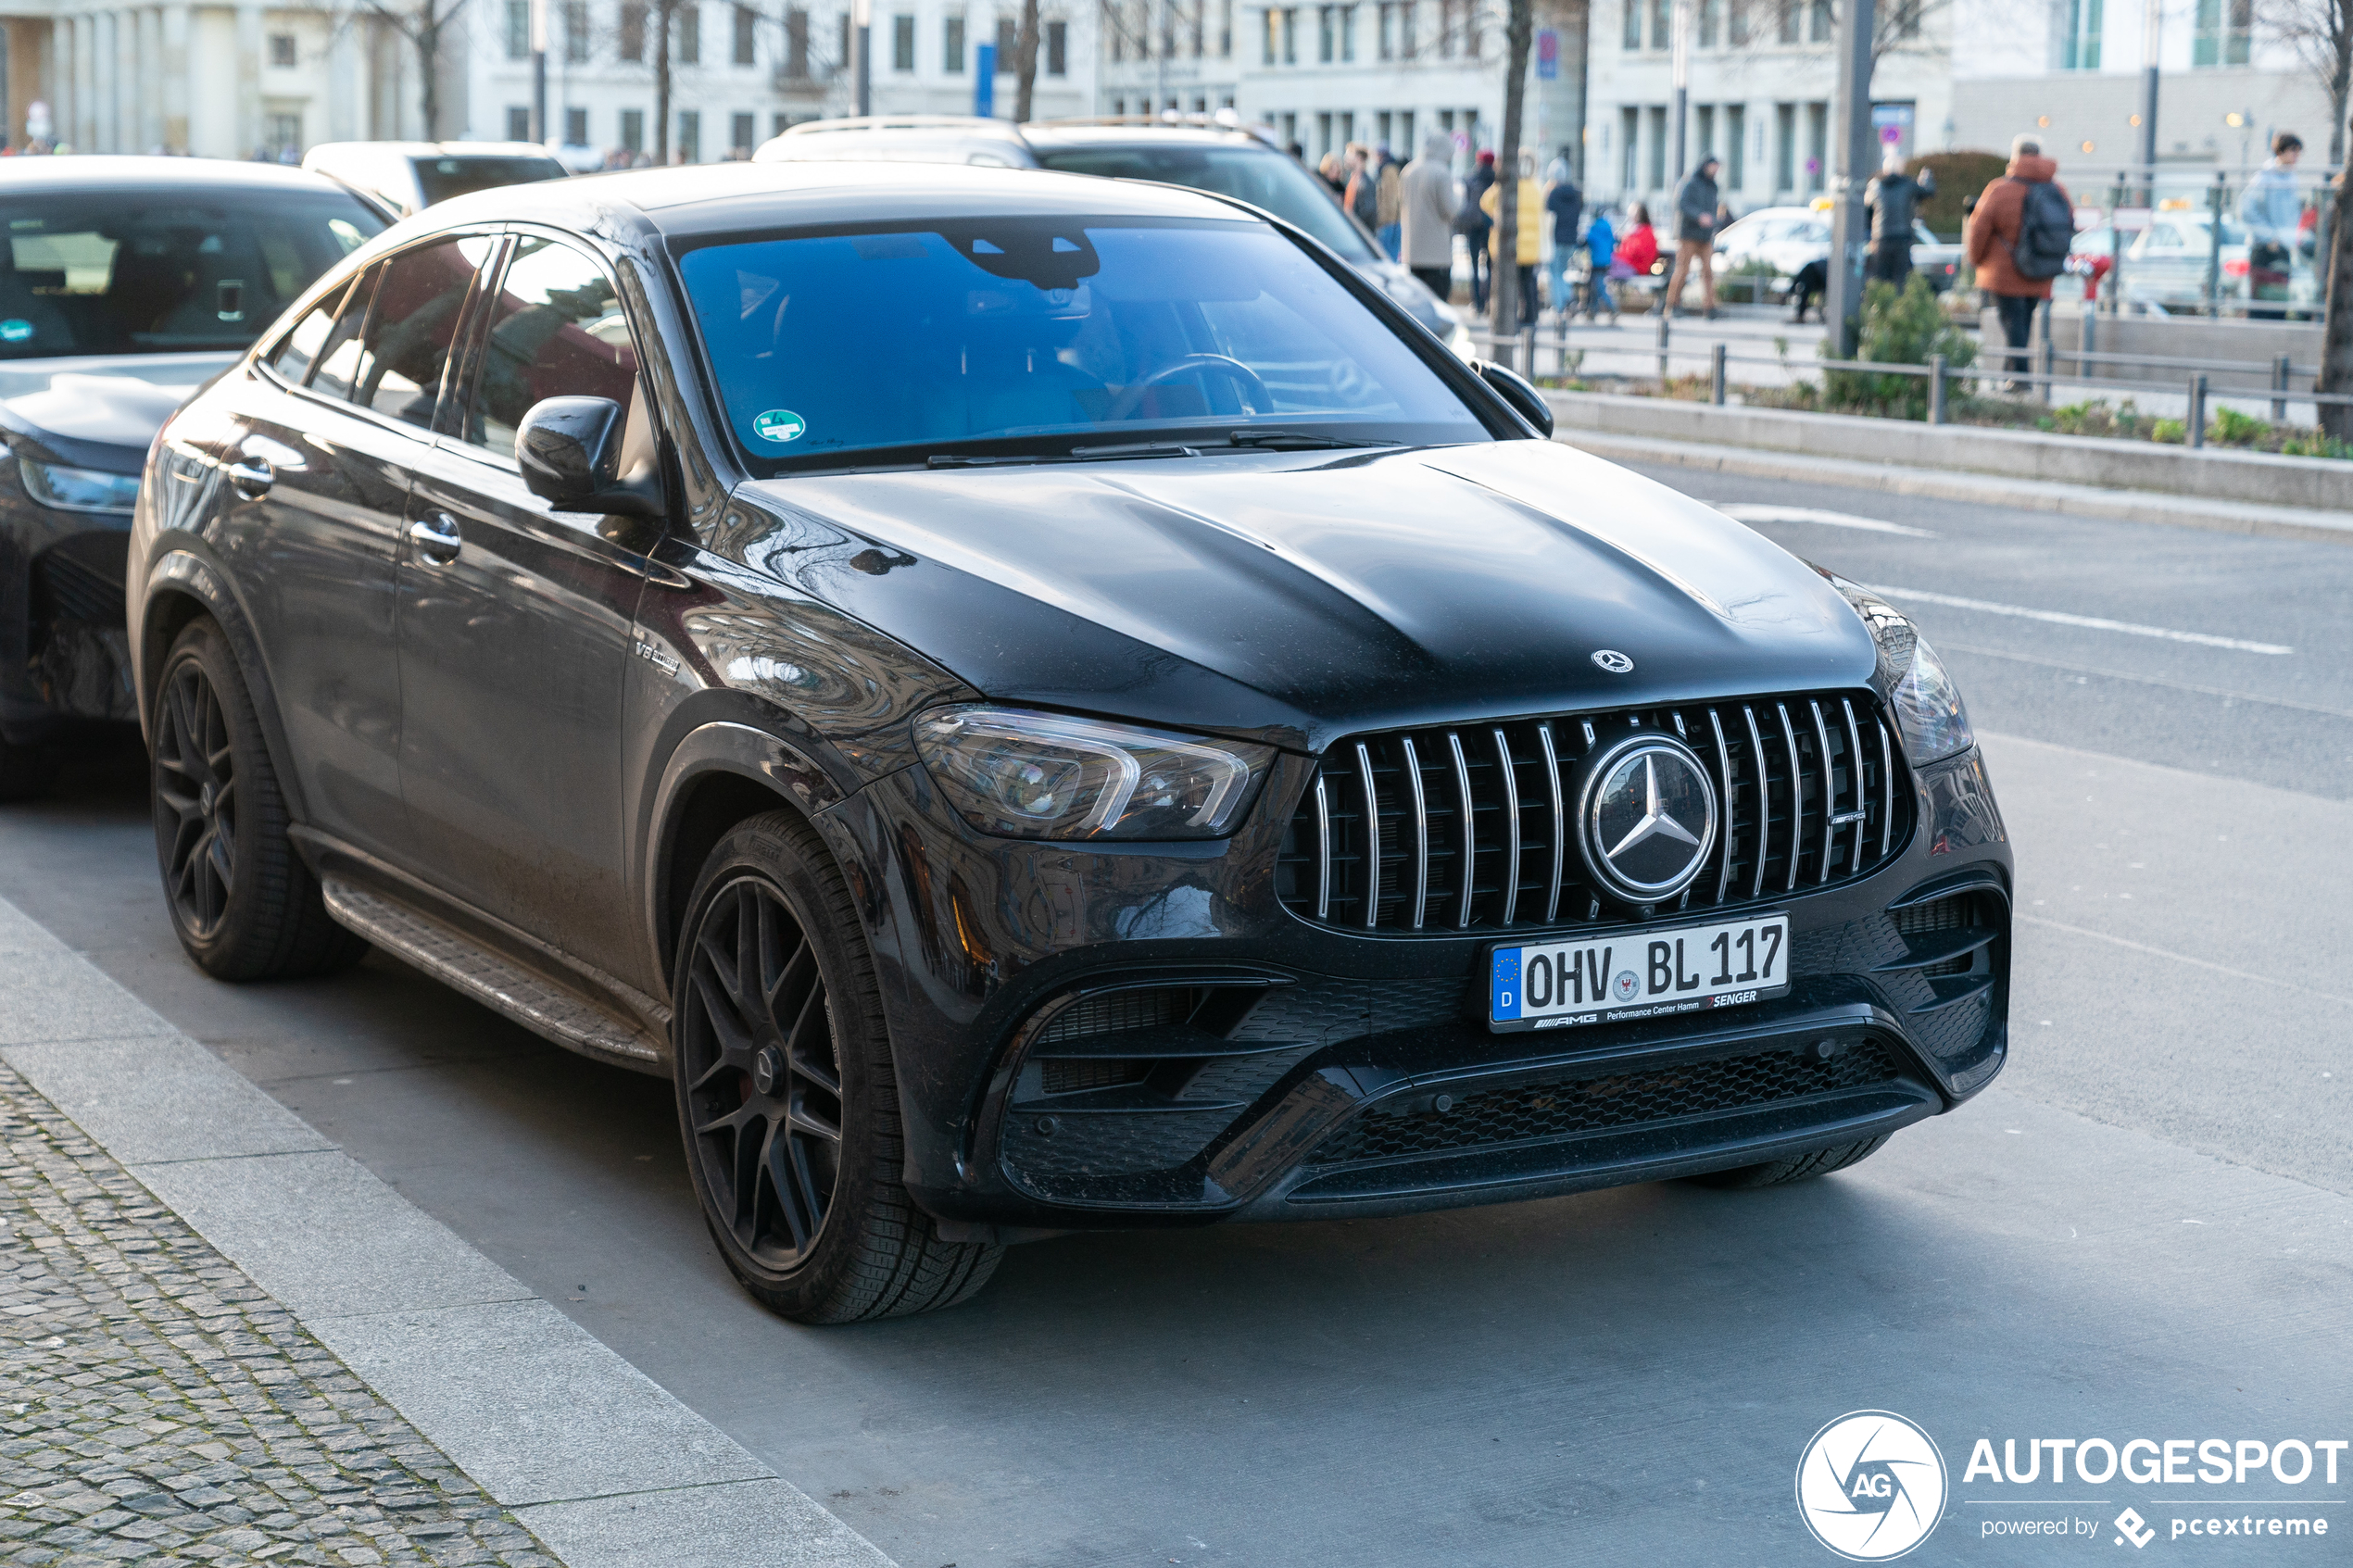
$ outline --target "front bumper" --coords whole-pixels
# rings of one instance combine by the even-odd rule
[[[25,492],[13,444],[0,453],[0,738],[19,746],[43,743],[81,722],[135,722],[125,620],[124,574],[131,519],[128,514],[70,512],[43,506]]]
[[[1749,1008],[1544,1034],[1490,1034],[1483,1018],[1486,937],[1335,934],[1289,915],[1270,885],[1280,813],[1263,809],[1233,841],[1180,851],[1012,844],[970,834],[933,795],[920,768],[891,775],[829,814],[875,872],[872,914],[899,1070],[909,1186],[924,1208],[966,1235],[1401,1212],[1524,1198],[1748,1165],[1875,1136],[1952,1108],[1987,1085],[2006,1060],[2011,856],[1982,760],[1974,752],[1915,774],[1911,840],[1879,871],[1854,883],[1774,902],[1792,918],[1791,994]],[[1273,802],[1298,789],[1302,772],[1269,780]]]

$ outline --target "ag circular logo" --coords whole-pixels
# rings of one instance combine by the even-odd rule
[[[1579,805],[1579,849],[1588,870],[1602,887],[1629,903],[1657,903],[1681,893],[1703,871],[1716,834],[1718,807],[1714,786],[1699,757],[1677,738],[1664,734],[1641,734],[1606,747],[1584,767]]]
[[[1620,1002],[1632,1001],[1640,990],[1640,982],[1633,971],[1619,971],[1611,983],[1612,996]]]
[[[1591,656],[1592,662],[1605,671],[1619,674],[1629,673],[1634,668],[1632,659],[1621,652],[1611,649],[1595,650]]]
[[[796,440],[805,433],[807,423],[797,413],[786,409],[772,409],[758,414],[752,420],[753,432],[762,439],[773,443],[783,444]]]
[[[1856,1562],[1882,1562],[1901,1557],[1928,1537],[1941,1518],[1947,1493],[1947,1475],[1940,1451],[1925,1431],[1903,1416],[1881,1411],[1861,1411],[1840,1417],[1820,1429],[1805,1448],[1796,1474],[1796,1499],[1802,1518],[1818,1541],[1837,1555]]]

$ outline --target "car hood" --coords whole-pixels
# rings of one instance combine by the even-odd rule
[[[82,460],[103,459],[108,447],[128,455],[134,468],[169,416],[206,382],[236,360],[236,354],[217,354],[62,358],[0,364],[0,407],[6,409],[9,425],[58,448],[60,456]]]
[[[1401,451],[1220,456],[1155,461],[805,477],[754,483],[738,491],[724,548],[917,649],[989,697],[1261,738],[1315,752],[1352,731],[1868,683],[1877,657],[1868,631],[1841,596],[1809,567],[1723,514],[1616,466],[1550,442],[1516,441]],[[1629,657],[1630,673],[1607,673],[1593,659],[1603,649]]]

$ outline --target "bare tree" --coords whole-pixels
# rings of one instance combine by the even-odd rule
[[[1013,63],[1016,74],[1017,85],[1013,119],[1017,123],[1026,123],[1031,119],[1039,45],[1039,0],[1023,0],[1021,18],[1015,44],[1015,57]]]
[[[399,34],[416,54],[421,78],[421,110],[425,140],[439,140],[440,95],[439,70],[447,37],[467,0],[362,0],[356,14],[380,20]]]
[[[1533,0],[1509,0],[1506,25],[1505,95],[1494,188],[1497,194],[1491,330],[1498,340],[1507,340],[1518,328],[1516,319],[1519,290],[1517,254],[1519,154],[1533,27]]]
[[[2315,390],[2329,394],[2353,394],[2353,182],[2342,169],[2336,177],[2327,224],[2331,239],[2321,371]],[[2318,411],[2321,429],[2339,441],[2353,441],[2353,405],[2321,405]]]
[[[2341,166],[2346,156],[2348,98],[2353,96],[2353,0],[2259,0],[2255,20],[2259,31],[2291,48],[2330,97],[2332,119],[2329,163]]]

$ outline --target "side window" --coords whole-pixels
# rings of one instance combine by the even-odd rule
[[[430,428],[444,369],[452,348],[481,255],[492,241],[449,240],[406,252],[386,262],[364,332],[352,399],[389,417],[423,428]]]
[[[345,298],[352,292],[347,286],[327,294],[307,312],[269,358],[269,363],[285,381],[297,385],[304,382],[312,365],[318,362]]]
[[[381,265],[370,268],[358,281],[319,347],[309,385],[322,395],[347,400],[357,379],[362,353],[360,336],[374,292],[384,269]]]
[[[544,239],[526,237],[518,242],[493,304],[478,386],[464,434],[467,444],[511,457],[518,425],[531,408],[543,399],[563,395],[610,397],[634,415],[637,360],[616,292],[602,269],[577,248]]]

